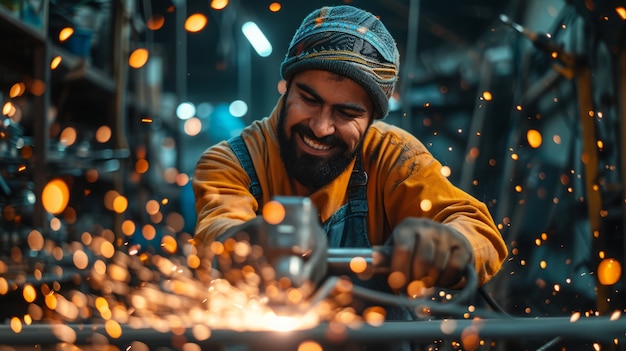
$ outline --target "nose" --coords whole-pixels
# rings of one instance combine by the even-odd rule
[[[331,111],[327,108],[323,108],[318,115],[311,119],[310,127],[316,137],[321,138],[335,133],[335,127]]]

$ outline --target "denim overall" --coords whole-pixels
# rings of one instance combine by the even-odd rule
[[[348,203],[344,205],[327,220],[322,225],[323,230],[327,233],[328,246],[332,248],[367,248],[371,247],[367,234],[366,220],[368,211],[368,205],[366,193],[366,187],[368,179],[367,174],[363,169],[363,163],[361,153],[357,153],[357,159],[348,186]],[[261,207],[262,202],[262,191],[251,158],[243,140],[239,135],[228,140],[229,144],[236,155],[251,181],[249,189]],[[379,291],[392,293],[383,276],[375,276],[365,281],[353,275],[352,280],[354,284]],[[410,319],[407,309],[402,308],[386,306],[388,320],[405,320]],[[368,307],[367,303],[362,307]]]

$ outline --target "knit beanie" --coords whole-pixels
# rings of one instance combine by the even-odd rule
[[[374,118],[385,118],[388,112],[388,103],[398,77],[399,65],[399,53],[394,39],[380,20],[369,12],[347,5],[332,7],[325,7],[316,10],[307,15],[294,35],[285,58],[281,65],[281,77],[289,82],[295,73],[305,70],[316,69],[325,70],[345,76],[364,87],[371,97],[374,107]]]

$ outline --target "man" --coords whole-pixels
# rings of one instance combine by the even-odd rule
[[[391,270],[400,273],[400,286],[407,286],[411,281],[420,280],[428,286],[453,287],[461,285],[466,265],[475,266],[481,285],[496,274],[507,254],[507,249],[485,205],[450,183],[441,172],[442,166],[416,138],[406,131],[381,121],[388,114],[388,102],[398,78],[399,56],[395,42],[381,21],[368,12],[349,6],[319,8],[309,14],[295,33],[281,68],[281,74],[286,83],[286,88],[270,117],[256,121],[242,131],[241,137],[219,143],[206,150],[198,161],[193,180],[198,218],[195,235],[199,243],[208,244],[224,235],[259,225],[258,212],[275,196],[291,196],[308,197],[319,212],[319,219],[331,247],[368,247],[392,242]]]

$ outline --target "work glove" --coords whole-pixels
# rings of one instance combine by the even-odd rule
[[[392,236],[392,254],[390,258],[390,272],[401,272],[404,280],[399,285],[404,287],[414,280],[419,280],[427,287],[455,288],[461,285],[467,266],[474,264],[474,253],[471,245],[466,237],[450,226],[424,218],[417,218],[411,217],[405,219],[395,227]]]
[[[277,212],[284,211],[284,216],[265,213],[231,229],[217,239],[225,244],[225,252],[216,257],[215,268],[223,273],[224,277],[235,285],[246,278],[246,269],[253,268],[259,280],[258,284],[263,290],[271,287],[273,294],[269,297],[275,299],[277,303],[285,303],[280,300],[286,297],[282,293],[292,288],[299,288],[304,297],[310,295],[325,276],[327,268],[327,248],[326,235],[321,227],[316,210],[308,198],[294,197],[276,197],[271,204]]]

